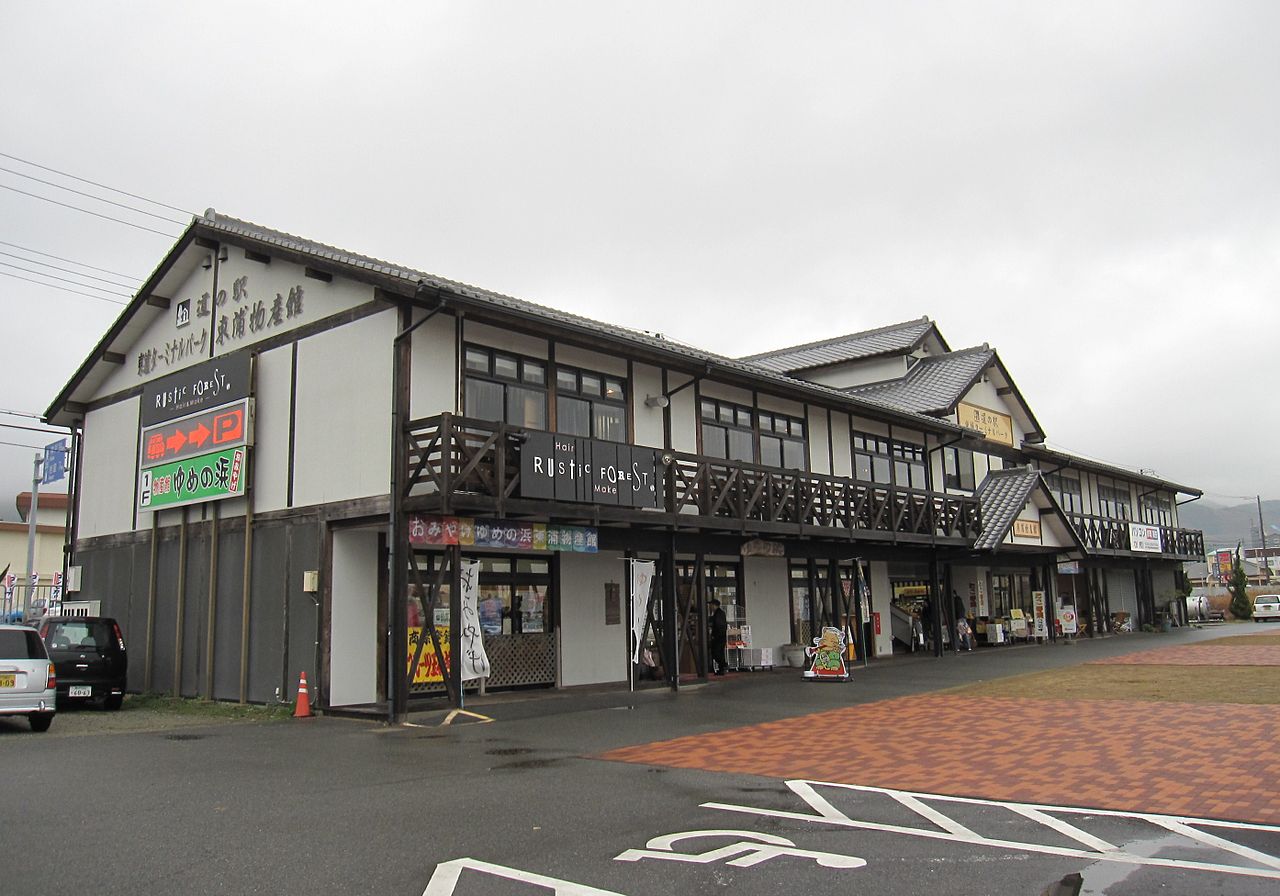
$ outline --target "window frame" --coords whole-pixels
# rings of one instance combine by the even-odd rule
[[[501,422],[526,429],[548,430],[549,390],[547,384],[547,376],[550,365],[548,361],[489,346],[464,342],[462,367],[464,416],[471,416],[474,411],[468,400],[468,381],[472,380],[502,387],[502,411]],[[512,398],[520,394],[512,390],[540,393],[542,398],[542,426],[531,425],[523,420],[513,422],[510,411]],[[514,365],[515,375],[498,372],[498,363]],[[483,370],[471,362],[482,358],[484,362]]]

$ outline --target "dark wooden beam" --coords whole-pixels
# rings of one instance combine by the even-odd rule
[[[331,282],[333,278],[332,274],[310,267],[304,267],[304,273],[306,277],[319,280],[323,282]]]
[[[117,364],[123,364],[127,358],[126,354],[112,351],[104,351],[100,359],[106,363]]]
[[[271,260],[271,256],[266,254],[257,252],[249,249],[245,249],[245,259],[263,264],[270,264]]]
[[[163,309],[167,309],[171,307],[171,299],[163,296],[152,294],[147,297],[146,304]]]

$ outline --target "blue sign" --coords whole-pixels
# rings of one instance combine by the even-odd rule
[[[68,449],[65,439],[45,446],[42,467],[42,484],[51,484],[64,478],[66,474],[66,460]]]

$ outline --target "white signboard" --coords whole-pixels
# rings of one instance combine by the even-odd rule
[[[1129,523],[1130,546],[1132,551],[1139,552],[1162,553],[1161,529],[1157,526],[1136,523]]]
[[[647,615],[647,609],[652,582],[655,574],[655,561],[631,560],[631,626],[633,638],[632,663],[639,663],[641,658],[642,642]]]
[[[1032,592],[1033,604],[1033,635],[1038,638],[1048,637],[1046,613],[1046,595],[1044,591],[1037,590]]]
[[[985,581],[980,577],[977,582],[977,601],[976,614],[979,618],[989,616],[989,611],[985,587]]]
[[[1075,607],[1071,605],[1064,605],[1058,611],[1058,618],[1062,633],[1065,635],[1073,635],[1077,633],[1077,619]]]
[[[478,583],[481,563],[477,560],[462,563],[460,570],[461,588],[461,624],[460,631],[461,667],[461,680],[466,681],[490,676],[490,667],[483,641],[483,632],[478,613]]]

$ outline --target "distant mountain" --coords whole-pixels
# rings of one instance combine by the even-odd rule
[[[1180,527],[1203,530],[1206,550],[1217,548],[1234,548],[1238,542],[1245,548],[1258,547],[1258,506],[1256,502],[1229,506],[1216,505],[1202,500],[1184,504],[1178,508]],[[1280,500],[1262,501],[1262,512],[1263,522],[1267,529],[1268,542],[1273,544],[1280,535]]]

